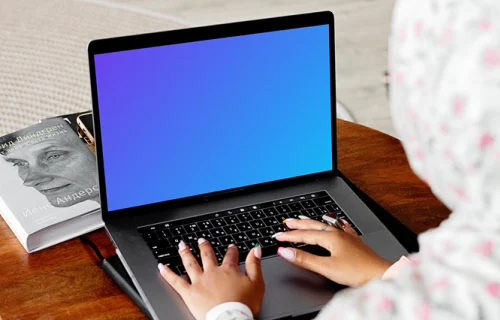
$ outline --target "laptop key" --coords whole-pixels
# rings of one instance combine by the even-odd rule
[[[282,223],[285,219],[290,218],[292,217],[288,214],[279,214],[281,215],[277,215],[276,218],[278,221]]]
[[[180,257],[178,256],[173,257],[164,259],[160,259],[159,262],[172,269],[177,266],[182,265],[182,261]]]
[[[288,205],[291,210],[294,211],[298,211],[303,209],[302,205],[300,203],[296,202],[294,203],[292,203]]]
[[[291,212],[290,208],[286,205],[284,205],[276,207],[276,210],[281,214],[287,214]]]
[[[212,234],[208,231],[199,231],[201,232],[196,232],[197,237],[199,238],[203,238],[208,240],[209,239],[213,238]]]
[[[241,243],[237,243],[236,246],[237,246],[240,253],[240,254],[242,253],[246,253],[244,252],[248,253],[248,251],[252,248],[248,248],[246,244],[243,242]]]
[[[250,226],[249,222],[243,222],[241,223],[240,223],[236,225],[239,230],[242,231],[246,231],[251,230],[253,229],[251,225]]]
[[[224,220],[223,218],[218,218],[220,219],[214,219],[209,221],[215,226],[213,227],[222,227],[227,225],[227,224]]]
[[[276,225],[271,227],[274,231],[276,233],[280,232],[284,232],[288,231],[285,227],[285,226],[281,224],[282,225]]]
[[[239,243],[249,240],[249,239],[245,233],[236,233],[238,234],[233,234],[232,236],[236,243]]]
[[[152,241],[159,240],[159,238],[155,231],[145,231],[141,233],[142,236],[146,242],[150,242]]]
[[[196,234],[192,233],[192,234],[183,235],[182,238],[184,242],[188,244],[196,242],[198,240],[198,236],[197,238]]]
[[[231,234],[240,232],[240,230],[234,225],[229,226],[223,227],[223,228],[226,233],[227,234]]]
[[[218,259],[219,257],[223,258],[224,254],[223,256],[219,251],[218,248],[214,248],[216,249],[213,249],[215,255]]]
[[[197,223],[197,224],[201,230],[205,230],[212,229],[213,227],[213,225],[209,222],[211,221],[205,221],[201,222]]]
[[[236,215],[232,216],[226,217],[224,219],[227,224],[235,224],[240,222],[237,217]]]
[[[167,229],[162,229],[164,230],[157,230],[156,233],[160,239],[166,239],[172,236],[171,232]]]
[[[246,246],[250,249],[255,247],[256,244],[260,244],[259,245],[261,244],[257,241],[259,240],[253,239],[255,240],[250,240],[245,242]]]
[[[340,207],[338,205],[334,204],[335,205],[326,205],[325,208],[330,212],[336,212],[340,211]]]
[[[321,216],[327,213],[328,213],[330,212],[323,207],[317,207],[313,209],[317,214],[317,215]]]
[[[184,225],[184,229],[188,232],[196,232],[200,231],[200,230],[196,223],[190,223],[192,224]]]
[[[311,200],[305,200],[307,201],[302,201],[301,204],[305,209],[308,209],[312,208],[316,206]]]
[[[222,245],[220,241],[218,240],[220,239],[215,238],[214,239],[210,239],[209,241],[211,245],[214,249]]]
[[[226,253],[228,249],[228,246],[224,246],[217,248],[218,252],[223,256],[225,256]]]
[[[275,217],[268,217],[263,219],[262,220],[266,226],[270,226],[274,225],[279,224],[282,222],[280,221]]]
[[[249,230],[251,231],[247,231],[246,234],[249,238],[250,239],[254,239],[261,238],[262,236],[259,231],[255,230]]]
[[[165,239],[161,240],[158,240],[149,242],[148,245],[149,246],[151,250],[156,250],[171,247],[171,245],[169,241]]]
[[[182,239],[181,237],[173,237],[168,239],[171,245],[177,247]]]
[[[249,222],[251,226],[255,229],[261,228],[266,226],[265,225],[263,221],[261,220],[254,220]]]
[[[226,232],[221,228],[217,228],[210,230],[210,231],[214,238],[215,236],[216,238],[221,236],[225,236],[226,234]]]
[[[178,252],[175,247],[172,247],[163,249],[155,250],[154,249],[153,253],[157,259],[162,259],[178,256]]]
[[[249,213],[240,213],[242,214],[238,214],[237,217],[239,220],[243,222],[252,220],[252,218]]]
[[[316,214],[313,209],[305,209],[307,210],[303,210],[302,209],[301,214],[305,216],[312,217],[316,215]]]
[[[179,227],[174,227],[169,229],[173,236],[178,236],[182,235],[186,233],[182,226],[177,226]]]
[[[299,216],[301,215],[300,211],[295,211],[289,214],[290,219],[291,218],[298,219],[300,219]]]
[[[273,207],[269,208],[263,209],[264,213],[268,216],[271,216],[278,215],[278,211],[274,208]]]
[[[271,236],[275,234],[274,230],[270,227],[267,227],[263,228],[257,230],[264,236]]]
[[[244,250],[246,251],[239,251],[239,257],[238,259],[239,263],[245,263],[247,257],[249,252],[249,250]]]
[[[262,250],[262,257],[266,257],[273,256],[277,255],[277,253],[279,246],[277,245],[273,245],[271,246],[263,247]]]
[[[253,218],[254,219],[261,219],[265,217],[266,217],[266,216],[262,210],[258,210],[250,212],[250,214]]]
[[[323,206],[328,204],[332,204],[335,202],[329,197],[321,197],[323,198],[319,198],[312,200],[317,206]]]
[[[227,235],[228,236],[223,236],[219,238],[219,239],[223,246],[228,246],[230,244],[235,243],[235,241],[231,236]]]
[[[259,241],[263,248],[271,246],[275,246],[276,244],[276,242],[270,237],[265,237],[260,239],[259,240]]]
[[[324,207],[319,207],[320,211],[321,211],[321,215],[323,215],[330,212],[329,210],[328,210]]]
[[[216,256],[218,264],[219,265],[221,265],[223,261],[223,257],[224,258],[219,252],[219,256]]]

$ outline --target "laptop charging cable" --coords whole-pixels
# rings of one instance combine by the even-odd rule
[[[116,255],[106,258],[102,254],[95,244],[89,239],[85,235],[80,237],[81,242],[89,246],[94,252],[100,261],[100,264],[106,273],[138,307],[149,319],[152,319],[148,309],[139,294],[131,279],[125,269],[118,256]]]

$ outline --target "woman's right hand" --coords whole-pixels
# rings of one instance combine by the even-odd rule
[[[366,283],[376,278],[380,278],[384,273],[393,263],[381,257],[366,244],[347,223],[345,231],[342,231],[330,226],[323,231],[324,223],[310,219],[303,220],[287,219],[286,224],[289,228],[296,230],[276,234],[275,237],[278,241],[304,243],[312,245],[318,245],[329,251],[331,255],[327,257],[317,256],[296,248],[284,247],[280,247],[278,251],[279,255],[294,264],[322,275],[340,284],[351,286],[358,286]]]

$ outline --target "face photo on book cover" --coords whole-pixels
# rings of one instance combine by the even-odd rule
[[[51,205],[55,207],[69,207],[87,200],[99,202],[96,158],[87,147],[63,119],[52,119],[4,137],[0,140],[0,145],[9,146],[0,150],[1,160],[9,164],[16,170],[19,177],[25,187],[34,189],[47,198]]]

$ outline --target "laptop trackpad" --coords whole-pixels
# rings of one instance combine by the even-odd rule
[[[265,297],[260,315],[257,319],[275,319],[287,316],[296,316],[305,314],[319,310],[325,304],[333,297],[333,294],[344,287],[310,271],[298,267],[290,263],[279,257],[274,257],[262,260],[262,265],[266,289]]]

